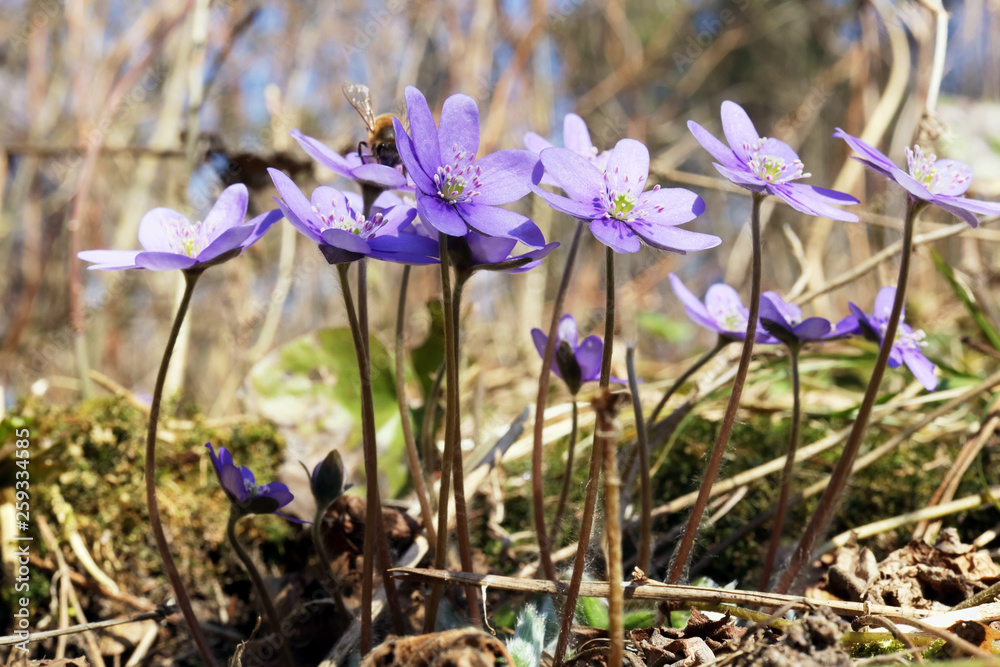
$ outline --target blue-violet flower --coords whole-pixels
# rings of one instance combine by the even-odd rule
[[[236,466],[229,451],[224,447],[220,447],[217,456],[211,443],[206,443],[218,479],[231,503],[242,515],[275,513],[287,519],[300,523],[308,523],[293,517],[276,511],[288,504],[295,498],[286,485],[280,482],[258,485],[253,472],[244,466]]]

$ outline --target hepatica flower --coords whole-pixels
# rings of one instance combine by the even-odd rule
[[[778,294],[772,291],[767,291],[762,295],[759,312],[760,325],[770,334],[787,345],[800,345],[809,342],[842,338],[856,332],[856,318],[849,316],[838,323],[836,327],[832,326],[830,321],[820,317],[813,317],[803,320],[801,308],[794,304],[785,302]]]
[[[669,277],[673,291],[681,301],[688,316],[699,325],[716,332],[721,336],[734,340],[744,341],[747,329],[748,310],[742,303],[738,294],[734,288],[722,283],[714,284],[707,290],[704,303],[698,299],[675,274],[671,273]],[[758,321],[754,342],[765,344],[777,344],[779,340],[767,332]]]
[[[891,368],[896,368],[905,363],[916,379],[929,391],[936,389],[938,381],[935,375],[935,365],[922,353],[925,335],[922,330],[914,330],[902,320],[906,316],[904,307],[890,353],[888,363]],[[896,286],[884,286],[877,293],[872,314],[866,314],[853,303],[849,304],[852,314],[856,317],[858,330],[866,339],[881,344],[890,316],[896,293]]]
[[[78,257],[95,265],[87,268],[97,270],[118,270],[135,268],[154,270],[197,270],[221,263],[236,256],[258,240],[282,216],[279,211],[269,211],[245,223],[248,200],[248,190],[242,183],[225,188],[203,221],[193,222],[177,211],[163,207],[155,208],[144,215],[139,226],[139,240],[144,249],[140,251],[116,250],[92,250],[80,252]]]
[[[407,264],[429,264],[437,261],[438,245],[431,239],[405,230],[410,226],[416,214],[415,208],[400,204],[383,208],[375,207],[367,219],[362,213],[362,198],[355,193],[346,193],[323,185],[313,191],[312,200],[308,199],[286,175],[276,169],[268,169],[280,197],[276,200],[282,212],[296,229],[317,243],[330,264],[348,263],[366,257]]]
[[[975,214],[990,215],[1000,215],[1000,203],[988,202],[965,198],[964,194],[970,187],[973,174],[971,167],[963,162],[949,159],[937,159],[933,153],[927,153],[920,147],[906,148],[907,172],[901,169],[885,155],[867,143],[837,128],[833,136],[845,140],[859,155],[854,157],[871,169],[894,181],[906,190],[912,197],[937,206],[951,213],[973,227],[978,227],[979,221]]]
[[[563,141],[566,148],[583,157],[603,172],[606,166],[611,152],[605,151],[599,153],[597,148],[593,145],[589,131],[584,120],[576,114],[571,113],[564,116],[563,129]],[[533,132],[528,132],[524,138],[525,147],[538,155],[545,149],[555,147],[550,141]],[[541,184],[556,186],[558,184],[546,173],[541,180]]]
[[[288,504],[295,498],[286,485],[280,482],[258,485],[253,472],[244,466],[236,466],[229,451],[224,447],[220,447],[217,455],[210,442],[205,446],[208,448],[217,477],[231,503],[242,515],[275,513],[287,519],[300,523],[306,523],[298,519],[276,511]]]
[[[577,323],[571,314],[564,314],[560,320],[557,333],[556,354],[551,369],[554,374],[564,380],[573,396],[578,393],[583,383],[598,380],[600,375],[604,344],[601,338],[595,335],[590,336],[579,342]],[[544,353],[547,342],[547,336],[541,329],[535,328],[531,331],[534,344],[540,356],[544,357]],[[625,381],[613,376],[612,381],[621,383]]]
[[[720,173],[735,184],[752,191],[777,196],[797,210],[810,215],[838,220],[856,222],[858,216],[838,209],[836,205],[857,204],[858,200],[844,193],[795,182],[811,175],[804,172],[804,165],[790,146],[777,139],[760,137],[746,112],[734,102],[724,101],[721,108],[722,125],[729,146],[725,145],[695,121],[688,121],[688,127],[702,146],[718,161],[715,166]]]
[[[322,142],[295,129],[289,133],[307,154],[319,163],[338,175],[358,182],[388,189],[406,189],[407,179],[400,170],[364,158],[357,152],[352,152],[342,156]]]
[[[451,236],[464,236],[470,230],[489,236],[516,239],[532,247],[542,247],[545,242],[539,228],[524,215],[498,207],[520,199],[530,191],[532,175],[537,165],[537,156],[527,150],[504,150],[476,159],[479,146],[479,116],[477,103],[466,95],[454,95],[447,99],[442,108],[440,124],[436,126],[424,95],[411,85],[405,92],[410,129],[409,134],[398,119],[394,119],[397,147],[406,170],[416,187],[418,209],[422,218],[438,232]]]
[[[516,255],[511,254],[518,241],[501,237],[492,237],[470,231],[463,237],[449,237],[448,247],[453,264],[459,272],[473,272],[479,270],[497,270],[512,274],[526,272],[540,265],[542,259],[547,256],[561,244],[557,242],[549,243],[540,248]]]
[[[704,202],[693,192],[677,188],[644,190],[648,176],[649,162],[648,150],[642,143],[632,139],[622,139],[611,152],[604,171],[590,161],[569,149],[554,147],[543,150],[539,156],[546,172],[567,196],[563,197],[534,186],[533,190],[555,209],[589,223],[590,230],[597,239],[618,253],[633,253],[639,250],[644,242],[656,248],[681,253],[712,248],[722,243],[718,237],[678,228],[677,225],[690,221],[704,211]]]

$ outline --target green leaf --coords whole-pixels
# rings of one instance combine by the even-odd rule
[[[591,627],[608,629],[609,625],[609,615],[606,601],[598,598],[583,597],[578,600],[576,611],[577,616],[581,623]]]
[[[634,629],[638,629],[652,627],[656,621],[656,613],[655,609],[637,609],[630,611],[626,611],[624,615],[624,626],[626,631]]]
[[[985,337],[995,349],[1000,350],[1000,335],[989,319],[976,302],[976,298],[972,291],[945,261],[941,255],[931,248],[930,255],[936,267],[952,288],[957,297],[966,308]]]

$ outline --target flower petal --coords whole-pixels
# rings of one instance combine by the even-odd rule
[[[294,496],[284,483],[275,481],[260,487],[261,495],[272,499],[278,502],[278,508],[283,507],[294,500]]]
[[[581,370],[581,382],[585,382],[599,379],[603,357],[603,349],[604,345],[602,339],[597,336],[589,336],[581,342],[575,353],[576,358]]]
[[[847,133],[838,127],[833,134],[833,137],[842,139],[859,155],[857,159],[876,171],[889,178],[893,178],[892,173],[898,167],[887,156],[866,142]]]
[[[346,251],[363,255],[367,255],[371,252],[371,248],[367,242],[362,238],[343,229],[330,228],[322,230],[321,234],[323,240],[326,244]]]
[[[298,220],[304,228],[318,231],[312,203],[286,174],[273,168],[267,168],[274,184],[285,207],[283,211],[290,221],[294,223],[292,216]],[[310,234],[300,228],[303,233]]]
[[[367,242],[371,249],[380,253],[402,253],[419,257],[427,257],[432,263],[437,257],[439,250],[439,243],[434,239],[413,233],[404,232],[397,235],[382,235],[369,238]]]
[[[135,262],[136,256],[142,251],[132,250],[105,250],[92,250],[79,252],[77,255],[82,260],[95,264],[86,268],[89,270],[120,270],[132,268],[139,268]]]
[[[578,115],[574,113],[569,113],[565,115],[563,123],[563,143],[566,148],[588,159],[593,152],[593,145],[589,131],[585,121]]]
[[[227,230],[231,228],[244,223],[248,206],[249,198],[247,187],[242,182],[228,187],[222,192],[214,205],[201,224],[201,229],[209,231],[210,235],[205,241],[210,242]]]
[[[588,205],[592,208],[596,208],[601,195],[606,190],[602,172],[587,160],[581,156],[565,148],[553,147],[540,152],[540,158],[548,175],[565,193],[568,197],[580,203]]]
[[[891,315],[893,304],[896,298],[897,290],[895,286],[890,285],[880,288],[875,299],[872,313],[873,317],[883,321],[887,321]],[[905,305],[900,317],[900,321],[905,320]]]
[[[443,202],[440,198],[432,196],[418,195],[417,200],[418,214],[422,220],[436,231],[452,236],[463,236],[469,231],[465,221],[458,213],[454,205]]]
[[[404,188],[407,184],[407,179],[401,172],[394,168],[389,166],[377,163],[369,163],[356,167],[352,172],[353,178],[359,181],[389,188],[394,189]]]
[[[281,213],[290,223],[297,230],[311,240],[317,243],[322,243],[322,238],[320,234],[318,226],[310,220],[306,221],[301,220],[287,205],[281,198],[275,196],[274,200],[278,206]]]
[[[182,254],[165,252],[141,252],[136,255],[135,261],[137,266],[143,268],[150,270],[164,270],[187,269],[198,263],[196,259]]]
[[[464,238],[476,264],[492,264],[506,260],[517,243],[515,239],[489,236],[471,231]]]
[[[242,247],[247,238],[254,232],[254,225],[248,224],[244,224],[226,230],[200,252],[196,258],[198,263],[203,263],[208,262],[223,254]]]
[[[601,218],[591,221],[590,230],[597,240],[619,253],[635,253],[641,249],[641,243],[639,238],[633,230],[625,224],[617,220]]]
[[[532,339],[536,349],[540,357],[544,358],[545,349],[548,339],[547,335],[540,328],[532,328],[531,333]],[[563,378],[554,357],[551,367],[551,372],[558,377]]]
[[[438,130],[425,97],[418,89],[412,86],[406,86],[404,94],[413,147],[413,155],[422,168],[424,173],[431,177],[436,173],[438,167],[443,166],[438,137]],[[398,145],[399,135],[406,133],[398,119],[394,119]],[[407,170],[414,169],[407,164]],[[418,187],[422,187],[418,181]]]
[[[534,132],[529,132],[524,135],[524,144],[527,149],[537,154],[543,150],[554,146],[551,142]]]
[[[936,195],[961,196],[969,189],[973,176],[972,167],[963,162],[951,159],[940,159],[935,162],[934,169],[937,175],[932,193]]]
[[[488,205],[508,204],[521,198],[530,192],[532,184],[532,174],[539,161],[538,155],[527,150],[501,150],[485,156],[476,162],[474,166],[481,169],[480,178],[482,184],[479,188],[479,196],[475,198],[475,204]]]
[[[721,244],[721,239],[713,235],[700,233],[669,225],[651,224],[641,219],[627,224],[629,227],[651,246],[659,249],[682,254],[686,252],[703,250],[715,247]]]
[[[703,302],[696,297],[684,284],[676,274],[670,273],[668,276],[674,293],[681,302],[688,314],[700,324],[712,330],[719,330],[714,320],[709,313]]]
[[[611,152],[604,174],[604,183],[608,192],[622,193],[627,191],[638,197],[644,190],[649,170],[649,153],[647,147],[642,143],[636,140],[627,138],[619,141]]]
[[[731,169],[720,164],[712,163],[718,172],[737,185],[758,192],[764,191],[766,187],[766,182],[750,172],[745,170],[735,169]]]
[[[936,366],[920,352],[914,349],[907,349],[902,351],[902,360],[917,380],[929,391],[934,391],[939,383],[935,373]]]
[[[515,212],[494,206],[479,205],[463,203],[454,206],[458,213],[470,228],[480,233],[492,236],[500,236],[516,239],[528,246],[535,248],[539,248],[545,245],[545,240],[537,225],[525,216]]]
[[[592,204],[583,203],[577,200],[564,197],[549,192],[541,188],[535,186],[531,189],[546,202],[551,208],[576,218],[588,221],[603,216],[603,212]]]
[[[157,207],[147,212],[142,218],[139,225],[138,236],[140,244],[146,251],[167,252],[175,252],[180,250],[176,229],[188,227],[192,224],[187,217],[172,209],[164,207]]]
[[[735,103],[727,100],[721,104],[721,117],[724,133],[731,148],[737,157],[744,163],[749,162],[750,158],[748,148],[753,146],[759,141],[760,137],[748,115],[742,107]]]
[[[829,205],[824,196],[815,196],[811,186],[795,183],[787,182],[768,186],[767,191],[779,197],[793,208],[808,215],[848,222],[856,222],[860,219],[854,214]]]
[[[777,324],[788,331],[792,331],[792,326],[785,307],[792,304],[786,304],[776,293],[768,291],[761,296],[759,307],[759,318],[769,320]]]
[[[255,217],[248,223],[253,227],[253,232],[242,244],[244,249],[249,247],[255,243],[277,222],[283,218],[283,214],[280,209],[275,209],[261,214]]]
[[[511,261],[524,258],[528,258],[532,260],[522,265],[512,268],[502,271],[509,274],[514,274],[526,272],[540,265],[542,259],[548,256],[554,250],[561,245],[559,242],[551,242],[540,248],[518,255],[510,257]]]
[[[448,161],[458,153],[463,152],[467,154],[470,159],[474,160],[479,148],[479,135],[480,125],[478,105],[474,99],[464,94],[456,94],[447,98],[443,105],[438,128],[439,146],[442,159]]]
[[[703,148],[711,154],[713,158],[728,168],[736,170],[745,169],[744,165],[737,157],[733,150],[724,144],[699,124],[694,121],[690,120],[686,123],[689,129]]]
[[[433,175],[436,171],[437,165],[429,173],[424,167],[417,155],[417,150],[415,146],[398,118],[393,118],[396,138],[396,146],[409,178],[413,180],[415,187],[421,192],[428,195],[435,194],[437,189],[433,181]]]
[[[676,225],[690,221],[705,211],[705,202],[693,192],[682,188],[659,188],[647,192],[642,195],[639,205],[643,211],[642,216],[643,220],[659,225]]]
[[[934,203],[944,210],[954,215],[974,228],[978,227],[980,223],[978,218],[965,204],[966,200],[963,198],[952,198],[942,195],[935,198]]]
[[[574,350],[578,347],[578,332],[576,320],[571,314],[564,314],[560,319],[557,330],[557,341],[565,341],[569,343]]]
[[[827,337],[831,330],[831,323],[826,319],[819,317],[811,317],[803,321],[793,329],[797,338],[804,341],[813,340],[818,340]]]
[[[348,160],[322,142],[312,137],[305,135],[296,128],[289,133],[307,154],[322,165],[340,176],[347,178],[353,178]]]

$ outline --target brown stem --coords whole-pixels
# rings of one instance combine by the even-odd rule
[[[909,195],[904,219],[902,247],[896,293],[891,313],[882,340],[871,378],[843,452],[814,513],[802,536],[782,577],[775,589],[779,593],[785,593],[791,589],[803,567],[810,561],[815,546],[828,529],[850,476],[854,462],[857,457],[870,416],[876,400],[884,373],[895,338],[904,305],[912,248],[913,236],[916,218],[927,204]]]
[[[563,483],[560,495],[549,536],[549,544],[554,545],[559,534],[561,522],[568,496],[569,489],[572,481],[575,447],[578,435],[578,407],[575,394],[572,403],[571,429],[568,446],[566,466],[563,477]]]
[[[609,629],[610,649],[608,665],[622,665],[624,657],[624,602],[620,507],[620,483],[617,461],[617,441],[618,426],[616,418],[619,398],[628,398],[622,394],[614,396],[606,388],[603,393],[594,403],[597,414],[595,437],[603,440],[604,479],[605,495],[606,532],[608,555],[607,574],[609,582]]]
[[[636,445],[638,452],[640,471],[641,501],[640,542],[637,567],[645,573],[650,572],[651,551],[652,495],[650,473],[650,466],[647,437],[641,402],[638,391],[638,383],[634,364],[635,346],[629,345],[626,352],[626,361],[630,391],[632,396],[636,433]],[[608,473],[605,468],[606,486]]]
[[[253,585],[264,609],[266,616],[286,667],[295,667],[296,663],[292,655],[270,595],[263,580],[252,559],[236,536],[235,527],[238,520],[242,515],[237,507],[233,505],[227,525],[227,535],[233,548],[251,579]]]
[[[562,617],[561,627],[556,649],[553,667],[560,667],[567,649],[583,576],[593,523],[603,458],[603,439],[595,438],[593,442],[585,502],[581,518],[580,532],[578,538],[578,545]]]
[[[429,543],[436,543],[436,534],[422,468],[416,446],[410,413],[406,398],[405,373],[405,353],[404,342],[406,303],[411,266],[406,265],[403,269],[399,290],[399,298],[397,310],[395,345],[395,384],[406,452],[416,495],[420,505],[421,515]]]
[[[211,667],[216,667],[217,663],[199,626],[188,595],[169,548],[160,517],[156,492],[156,440],[159,416],[165,379],[173,351],[197,281],[203,271],[184,271],[185,288],[168,340],[157,376],[150,411],[145,454],[145,473],[146,494],[151,528],[167,574],[179,606],[197,647],[206,663]]]
[[[751,227],[752,255],[751,291],[746,333],[732,393],[727,406],[716,442],[713,447],[701,486],[668,576],[667,583],[677,584],[683,576],[698,529],[709,499],[711,488],[718,474],[731,435],[751,358],[756,334],[759,307],[761,268],[760,211],[765,195],[754,192],[752,199]]]
[[[614,344],[615,320],[615,281],[614,252],[610,247],[606,247],[606,297],[605,330],[600,381],[600,387],[606,389],[610,383],[611,364]]]
[[[788,451],[782,473],[778,503],[771,536],[757,590],[767,591],[773,570],[788,507],[796,454],[800,438],[801,406],[799,364],[800,345],[796,343],[788,346],[792,382],[793,400],[792,420]]]
[[[556,571],[551,555],[551,548],[547,537],[544,514],[543,459],[542,438],[544,426],[544,417],[551,369],[555,354],[555,347],[559,322],[562,315],[563,306],[584,226],[584,223],[578,223],[573,236],[560,284],[553,306],[552,318],[543,357],[536,403],[532,455],[532,482],[533,514],[542,570],[546,578],[555,581]]]

